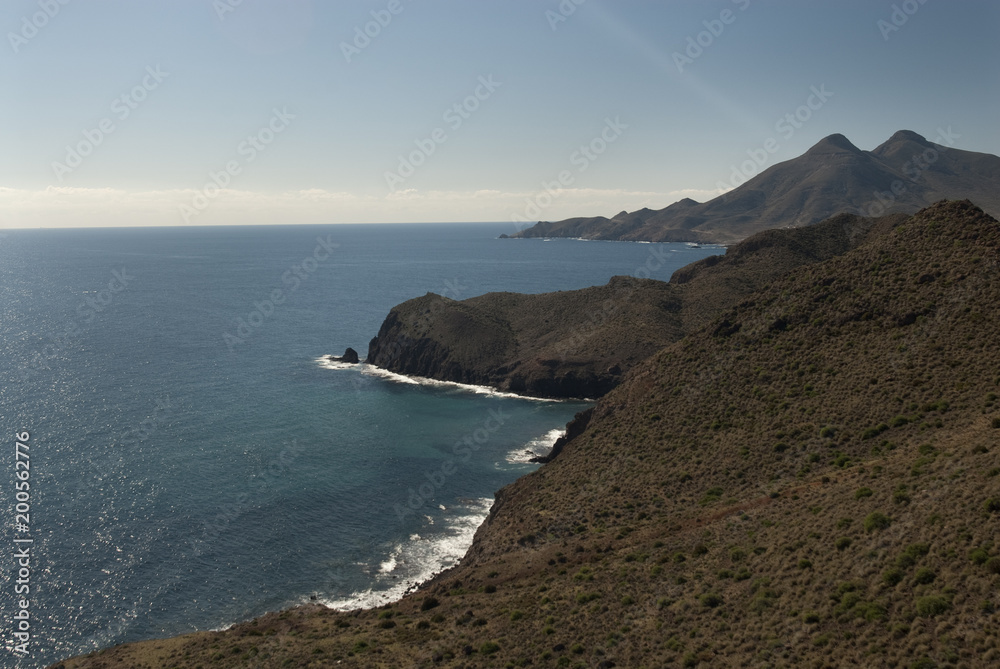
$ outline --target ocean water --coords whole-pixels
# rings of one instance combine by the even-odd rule
[[[545,452],[585,401],[533,401],[462,386],[407,379],[361,366],[332,365],[322,357],[352,347],[362,356],[391,306],[430,291],[460,299],[492,291],[547,292],[603,284],[613,275],[636,274],[666,280],[675,269],[722,249],[656,244],[496,239],[512,225],[488,224],[299,226],[58,230],[8,230],[0,238],[0,391],[2,538],[0,554],[3,666],[33,667],[116,643],[214,629],[312,599],[343,609],[385,603],[461,558],[491,504],[494,491],[534,468],[527,452]],[[28,656],[13,654],[18,631],[28,634]]]

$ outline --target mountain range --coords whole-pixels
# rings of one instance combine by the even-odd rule
[[[935,143],[912,131],[900,130],[873,151],[862,151],[841,134],[827,136],[801,156],[772,166],[737,187],[703,204],[687,198],[659,210],[624,211],[611,218],[599,217],[572,218],[556,222],[540,222],[511,237],[565,237],[603,240],[696,242],[730,244],[766,229],[808,226],[842,212],[876,217],[889,213],[913,213],[941,199],[968,199],[993,216],[1000,216],[1000,156],[955,148],[956,135],[949,129],[940,131]],[[730,182],[737,183],[743,179],[740,169],[751,175],[767,156],[763,149],[757,150],[763,155],[747,161],[749,166],[736,168]]]

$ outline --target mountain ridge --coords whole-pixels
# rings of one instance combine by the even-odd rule
[[[732,244],[766,228],[803,227],[845,212],[868,216],[896,213],[911,214],[941,199],[970,199],[992,216],[1000,216],[1000,157],[954,148],[958,136],[949,130],[941,130],[938,139],[948,145],[937,144],[912,131],[902,129],[871,151],[862,151],[841,134],[832,134],[820,140],[802,155],[771,166],[727,192],[702,204],[686,198],[659,210],[642,209],[635,212],[623,212],[610,219],[603,217],[577,217],[555,222],[542,221],[515,234],[512,238],[559,237],[630,241],[664,241]],[[744,175],[734,172],[732,182]]]

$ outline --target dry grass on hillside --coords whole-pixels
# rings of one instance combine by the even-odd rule
[[[837,258],[796,269],[702,329],[654,355],[600,402],[587,429],[552,462],[501,491],[465,562],[400,602],[377,610],[341,614],[314,607],[270,615],[226,631],[125,646],[64,663],[68,667],[559,667],[987,667],[999,665],[1000,554],[1000,225],[967,203],[938,204]]]

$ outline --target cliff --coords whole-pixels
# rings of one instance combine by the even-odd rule
[[[795,267],[821,261],[849,250],[866,238],[875,220],[845,214],[815,226],[787,231],[766,231],[728,249],[724,256],[712,256],[675,272],[669,283],[617,276],[604,286],[536,295],[493,293],[457,302],[431,293],[392,308],[369,347],[367,362],[397,373],[493,387],[505,391],[540,397],[600,397],[617,385],[627,371],[660,349],[699,328],[752,293]],[[884,218],[878,225],[889,226],[896,219]]]

